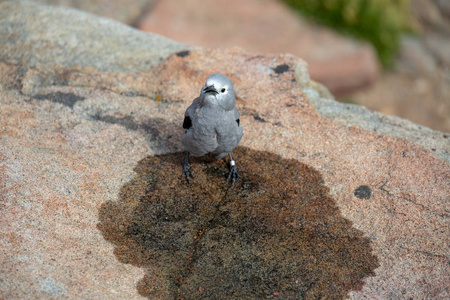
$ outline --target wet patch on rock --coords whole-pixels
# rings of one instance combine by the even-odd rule
[[[371,195],[372,192],[370,187],[366,185],[362,185],[355,189],[354,194],[357,198],[362,199],[370,199]]]
[[[128,97],[146,97],[146,95],[142,93],[138,93],[133,91],[129,91],[125,92],[123,92],[119,93],[123,96]]]
[[[183,51],[178,52],[175,54],[179,57],[183,57],[182,58],[189,56],[190,52],[189,50],[185,50]]]
[[[371,252],[370,241],[346,219],[342,217],[319,172],[293,159],[284,159],[275,154],[238,147],[233,154],[242,177],[232,190],[226,180],[227,164],[221,160],[211,162],[195,157],[191,164],[195,177],[190,185],[180,180],[184,152],[145,157],[135,168],[136,176],[122,187],[118,201],[106,201],[99,210],[99,228],[106,239],[115,245],[115,254],[119,261],[145,268],[146,274],[137,287],[140,294],[153,299],[213,299],[219,295],[225,299],[264,298],[277,295],[283,299],[342,298],[351,290],[361,289],[365,277],[373,275],[379,261]]]
[[[254,119],[255,120],[262,123],[266,123],[267,121],[263,118],[257,114],[255,113],[256,114],[252,114],[252,115]]]
[[[281,74],[286,72],[289,71],[290,68],[289,67],[287,64],[283,64],[279,65],[277,67],[273,68],[273,71],[277,74]]]

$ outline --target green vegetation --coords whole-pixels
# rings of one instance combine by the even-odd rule
[[[389,66],[399,47],[400,38],[402,33],[413,29],[409,11],[410,0],[282,0],[304,15],[312,18],[318,22],[342,32],[347,33],[355,37],[371,42],[377,50],[380,61],[385,66]]]

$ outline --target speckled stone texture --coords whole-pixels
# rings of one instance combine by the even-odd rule
[[[312,24],[303,19],[299,14],[293,11],[284,3],[278,0],[186,0],[182,1],[172,0],[157,1],[136,26],[143,30],[163,35],[185,44],[209,48],[238,46],[248,51],[267,53],[288,53],[301,57],[309,64],[311,77],[315,80],[327,86],[334,94],[345,95],[373,84],[380,72],[375,49],[371,45],[342,36],[321,26]]]
[[[155,1],[156,0],[94,0],[96,1],[88,0],[33,0],[34,2],[38,2],[56,6],[71,7],[104,17],[107,17],[119,21],[123,23],[132,25],[144,14],[151,8]]]
[[[62,11],[74,21],[87,19],[86,14],[71,10],[55,9],[20,1],[0,3],[2,29],[0,39],[10,44],[0,44],[0,221],[0,296],[6,299],[62,298],[99,299],[217,299],[267,298],[292,299],[336,298],[369,299],[449,299],[448,245],[450,180],[449,135],[348,107],[330,104],[326,90],[309,79],[305,62],[291,55],[259,55],[236,49],[189,49],[165,39],[156,39],[108,20],[90,16],[88,20],[117,28],[107,39],[119,39],[125,32],[132,40],[135,34],[148,46],[154,63],[145,70],[118,70],[117,64],[110,67],[110,57],[94,56],[89,45],[65,48],[64,35],[41,31],[57,21],[55,32],[70,32],[63,22],[52,20]],[[191,185],[180,180],[183,158],[179,137],[182,133],[183,114],[211,72],[223,72],[234,82],[244,136],[233,157],[242,176],[232,189],[226,183],[226,162],[193,157],[192,166],[195,177]],[[17,25],[14,20],[27,23],[26,15],[31,12],[38,14],[51,13],[52,18],[29,19],[34,25]],[[125,61],[130,57],[125,46],[116,57]],[[30,35],[37,41],[33,49],[19,45],[29,43]],[[55,64],[48,54],[48,45],[52,45]],[[45,60],[21,60],[32,55]],[[48,41],[41,44],[40,35]]]

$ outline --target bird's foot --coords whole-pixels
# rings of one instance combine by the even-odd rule
[[[232,160],[230,162],[230,170],[227,179],[228,182],[231,179],[232,186],[234,186],[235,181],[238,179],[239,179],[240,176],[235,166],[235,162],[236,161]]]
[[[181,178],[181,181],[185,176],[187,181],[190,185],[190,175],[193,179],[194,177],[192,170],[190,168],[189,163],[185,163],[184,166]]]

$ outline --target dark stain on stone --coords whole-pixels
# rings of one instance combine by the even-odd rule
[[[354,194],[357,198],[362,199],[370,199],[371,195],[372,192],[370,187],[366,185],[362,185],[355,189]]]
[[[255,120],[259,122],[266,123],[267,121],[263,118],[259,116],[259,115],[255,113],[256,114],[252,114],[252,115],[254,119]]]
[[[5,83],[5,78],[1,78],[1,80],[0,80],[6,89],[13,89],[18,90],[22,95],[23,84],[23,80],[26,75],[28,68],[24,66],[19,66],[9,63],[4,60],[0,59],[0,62],[5,64],[10,68],[13,70],[15,69],[16,70],[11,73],[7,72],[7,79]]]
[[[98,228],[106,239],[115,245],[114,253],[120,262],[144,268],[147,272],[137,285],[138,292],[145,297],[163,299],[256,299],[272,297],[275,293],[282,299],[343,299],[349,291],[361,289],[367,276],[373,276],[379,260],[371,252],[370,240],[360,231],[352,227],[352,223],[343,217],[318,171],[293,159],[284,159],[275,154],[238,147],[233,153],[242,176],[232,189],[226,181],[227,167],[223,160],[208,161],[201,158],[194,158],[191,164],[195,177],[190,185],[180,180],[184,153],[149,156],[141,160],[135,168],[136,176],[121,188],[118,200],[104,202],[99,211],[99,221]]]
[[[70,93],[55,92],[55,93],[44,94],[40,94],[33,97],[34,99],[39,100],[48,100],[53,102],[62,104],[69,107],[73,109],[74,104],[79,101],[82,101],[86,98],[78,96],[74,94]]]
[[[126,92],[119,93],[123,96],[128,97],[143,97],[147,96],[145,95],[144,94],[131,91],[128,91]]]
[[[272,68],[273,70],[276,74],[281,74],[286,72],[289,71],[289,66],[286,64],[280,64],[282,65],[278,65],[276,68]]]
[[[183,58],[189,55],[190,55],[190,51],[189,50],[186,50],[178,52],[175,54],[179,57],[182,57]]]

